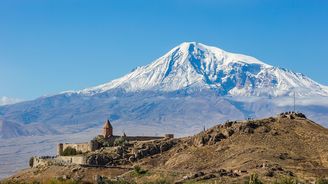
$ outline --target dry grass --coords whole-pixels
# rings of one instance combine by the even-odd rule
[[[233,123],[230,127],[221,126],[217,126],[193,137],[184,138],[170,150],[164,153],[142,159],[138,163],[142,169],[147,170],[147,174],[136,175],[132,170],[126,169],[116,169],[84,168],[76,172],[71,172],[72,168],[68,167],[51,166],[42,170],[30,169],[17,174],[14,178],[26,181],[32,181],[36,180],[44,182],[58,176],[67,175],[71,178],[82,176],[82,180],[92,182],[95,175],[100,175],[110,177],[120,176],[131,183],[170,183],[180,180],[184,177],[198,171],[202,171],[206,173],[215,173],[218,169],[232,170],[239,173],[240,177],[231,177],[225,176],[201,180],[196,179],[184,180],[188,183],[242,183],[248,180],[252,173],[257,173],[258,179],[266,183],[272,183],[278,181],[282,178],[287,176],[293,179],[297,178],[305,183],[314,182],[318,178],[323,178],[328,177],[328,134],[328,130],[309,120],[301,118],[291,119],[278,117],[276,118],[266,119],[249,122],[245,122]],[[195,141],[200,140],[201,136],[215,135],[230,128],[235,130],[233,134],[220,141],[203,145],[199,145]],[[241,131],[244,127],[249,125],[250,122],[255,128],[251,131]],[[269,175],[272,170],[273,176]]]

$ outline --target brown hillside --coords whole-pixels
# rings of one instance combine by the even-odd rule
[[[290,113],[279,115],[278,117],[259,120],[228,122],[222,125],[218,125],[194,136],[171,140],[172,146],[166,152],[150,154],[130,164],[124,164],[124,167],[132,167],[132,165],[138,165],[147,170],[146,174],[136,175],[134,171],[125,169],[120,170],[109,168],[83,168],[77,171],[72,172],[72,166],[49,166],[49,168],[44,168],[35,174],[37,169],[29,169],[18,174],[10,179],[27,180],[31,181],[34,180],[49,179],[56,176],[66,175],[72,178],[76,175],[81,175],[80,181],[87,181],[94,182],[95,170],[99,169],[99,174],[111,178],[119,176],[126,181],[141,183],[155,181],[161,178],[170,183],[178,182],[182,183],[186,182],[213,183],[243,183],[251,174],[256,173],[263,182],[270,183],[284,177],[296,178],[301,182],[306,183],[310,183],[319,178],[328,177],[328,130],[325,128],[307,119],[302,114]],[[147,142],[138,142],[134,144],[134,148],[142,148],[146,151],[156,144],[164,144],[160,141],[149,141]],[[167,140],[162,140],[167,144]],[[82,170],[83,174],[78,172]]]
[[[258,173],[264,177],[269,181],[274,180],[273,177],[278,177],[282,175],[293,176],[305,181],[328,176],[328,130],[313,122],[300,116],[294,115],[281,116],[274,118],[241,122],[229,122],[223,125],[219,125],[206,131],[192,137],[183,139],[182,143],[160,157],[155,161],[151,158],[149,161],[153,167],[169,170],[176,170],[188,172],[193,172],[202,171],[205,173],[215,173],[216,170],[221,169],[237,171],[241,175],[248,173]]]

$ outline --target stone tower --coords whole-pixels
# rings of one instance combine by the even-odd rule
[[[109,120],[106,120],[104,124],[103,130],[103,134],[102,135],[106,138],[108,138],[112,136],[113,134],[113,128]]]
[[[57,146],[57,154],[58,156],[62,156],[63,152],[63,144],[61,143],[60,142]]]
[[[92,140],[90,141],[89,142],[89,151],[94,151],[98,149],[99,147],[99,145],[97,141],[93,140]]]

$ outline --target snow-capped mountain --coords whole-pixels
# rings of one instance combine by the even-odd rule
[[[266,64],[252,57],[239,54],[230,53],[217,48],[194,42],[186,42],[174,48],[163,56],[146,66],[138,67],[130,73],[120,78],[99,86],[78,91],[64,92],[58,95],[41,97],[32,101],[27,101],[10,105],[0,106],[0,137],[6,138],[24,135],[35,135],[82,132],[89,128],[93,128],[107,118],[119,123],[117,128],[122,127],[127,131],[130,127],[133,133],[140,132],[147,130],[154,132],[169,132],[173,131],[177,134],[184,135],[195,132],[204,125],[210,125],[230,119],[259,118],[273,115],[285,110],[291,110],[294,91],[298,100],[297,109],[307,114],[310,118],[327,125],[328,119],[326,115],[328,111],[328,87],[322,85],[301,74]]]
[[[221,49],[199,43],[191,42],[186,42],[174,48],[163,56],[146,66],[139,67],[130,73],[118,79],[102,85],[78,91],[79,93],[92,95],[114,89],[122,89],[127,92],[146,91],[157,91],[168,92],[181,90],[200,91],[209,89],[215,91],[222,96],[224,95],[235,96],[287,96],[291,95],[295,92],[297,96],[328,96],[328,88],[314,81],[302,74],[293,72],[282,68],[274,67],[249,56],[227,52]]]

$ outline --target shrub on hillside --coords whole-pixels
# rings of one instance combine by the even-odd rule
[[[322,179],[318,179],[315,183],[316,184],[328,184],[328,179],[326,179],[320,178]]]
[[[249,178],[249,180],[244,183],[247,184],[263,184],[262,180],[261,182],[260,180],[261,179],[259,179],[257,174],[252,174]]]
[[[117,146],[123,146],[126,142],[124,138],[122,137],[118,137],[120,138],[116,138],[114,142],[114,145]]]
[[[173,183],[171,182],[166,179],[160,178],[162,179],[157,179],[156,181],[152,182],[146,182],[143,184],[169,184]]]
[[[75,150],[77,149],[70,147],[66,147],[68,148],[65,148],[62,155],[65,156],[74,156],[72,155],[82,154],[82,152],[80,151]]]
[[[152,182],[147,182],[144,184],[169,184],[173,183],[167,180],[162,178],[163,179],[157,179],[156,181]]]
[[[104,147],[112,147],[113,145],[113,143],[109,141],[104,141],[102,145]]]
[[[107,178],[109,177],[103,176],[96,176],[95,181],[98,184],[135,184],[135,182],[131,182],[127,181],[123,178],[109,179]]]
[[[120,179],[116,180],[110,180],[105,183],[107,184],[134,184],[134,182],[129,182],[123,179]]]
[[[135,174],[138,175],[142,175],[147,173],[147,170],[142,169],[139,165],[136,165],[136,167],[135,165],[133,169]]]
[[[104,144],[102,143],[106,140],[105,139],[103,135],[99,135],[95,137],[94,138],[93,140],[101,144]]]
[[[32,168],[34,164],[34,157],[31,157],[29,160],[29,166]]]
[[[286,177],[282,178],[278,181],[274,182],[274,184],[298,184],[298,180],[290,177]]]
[[[71,179],[67,180],[52,179],[48,181],[44,184],[77,184],[80,182]]]

